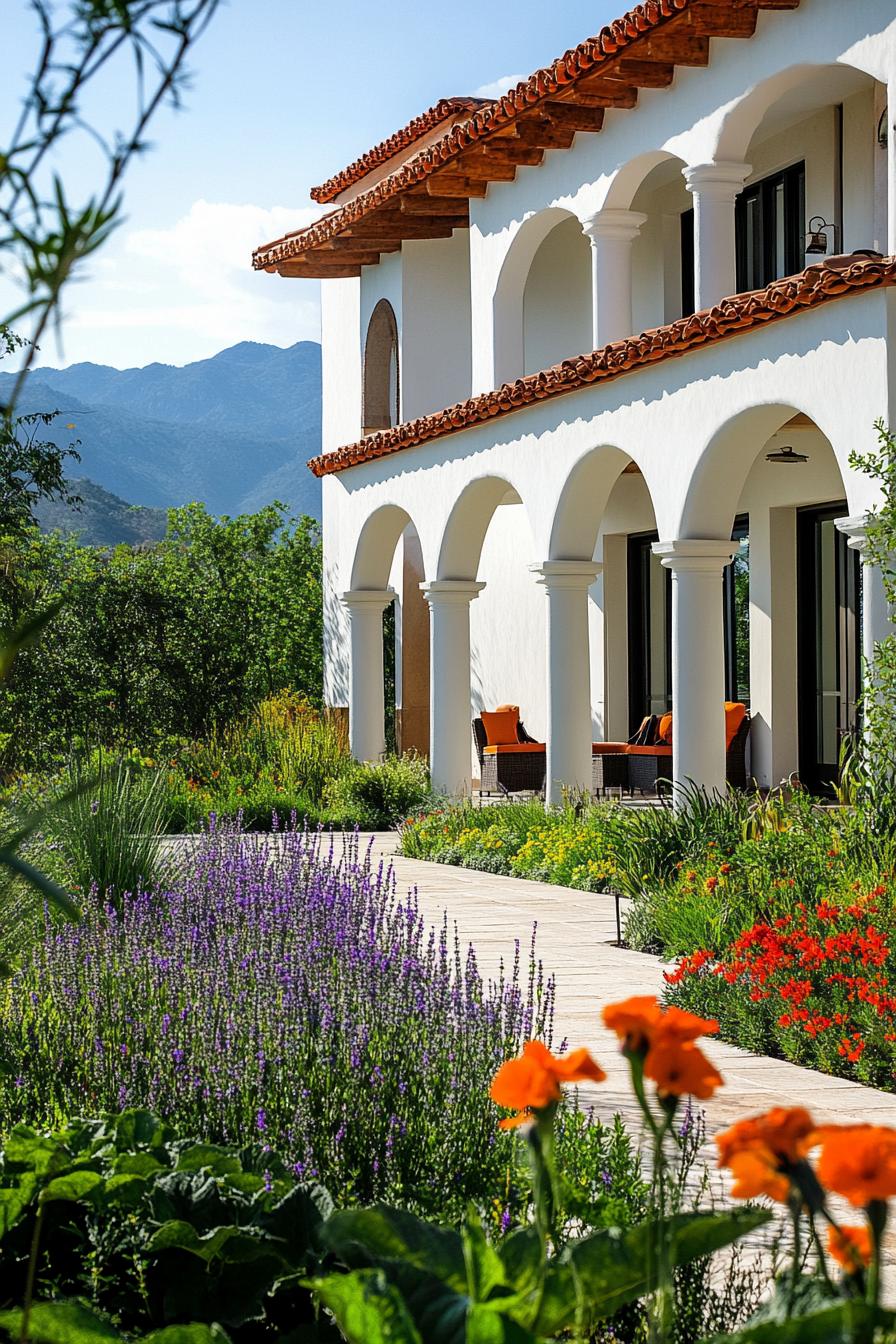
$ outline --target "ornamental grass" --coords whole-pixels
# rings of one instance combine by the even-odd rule
[[[526,967],[518,943],[514,963],[494,984],[482,978],[472,949],[464,950],[446,922],[434,931],[425,924],[414,896],[397,896],[391,870],[372,868],[354,841],[345,848],[293,827],[271,844],[228,830],[207,834],[168,890],[127,897],[118,908],[88,896],[83,924],[50,927],[3,991],[0,1019],[10,1071],[0,1078],[0,1124],[58,1124],[75,1115],[139,1106],[153,1109],[184,1132],[229,1145],[261,1141],[289,1160],[297,1177],[321,1179],[339,1200],[387,1199],[445,1214],[504,1185],[513,1144],[492,1125],[486,1084],[498,1065],[532,1035],[550,1041],[555,988],[531,953]]]

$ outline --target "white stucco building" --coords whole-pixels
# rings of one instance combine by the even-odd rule
[[[749,703],[753,776],[768,786],[796,771],[813,787],[832,778],[841,735],[853,723],[861,653],[890,628],[879,576],[861,562],[862,522],[875,497],[874,483],[851,467],[849,454],[876,446],[875,420],[896,421],[896,8],[893,0],[649,0],[494,103],[443,101],[314,193],[332,208],[317,224],[257,250],[257,269],[323,279],[323,453],[311,466],[323,478],[327,702],[348,707],[353,751],[366,760],[384,751],[383,610],[396,603],[396,703],[399,743],[429,751],[435,783],[448,790],[469,790],[474,767],[469,720],[480,708],[515,702],[531,734],[547,743],[548,797],[591,781],[592,741],[626,739],[645,713],[674,708],[674,777],[721,788],[725,776],[724,700]]]

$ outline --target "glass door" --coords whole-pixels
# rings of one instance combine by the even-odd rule
[[[861,673],[859,619],[860,560],[858,554],[847,546],[847,537],[836,528],[835,520],[846,513],[846,504],[799,511],[797,532],[799,768],[801,782],[812,791],[830,792],[837,780],[839,757],[844,735],[856,732]]]

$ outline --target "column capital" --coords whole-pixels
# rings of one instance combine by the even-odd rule
[[[679,539],[670,541],[660,541],[653,544],[652,550],[661,560],[662,565],[674,572],[699,572],[721,575],[722,570],[731,562],[738,549],[738,542],[714,539]]]
[[[730,161],[719,161],[683,168],[683,174],[688,192],[723,201],[732,200],[739,194],[753,167],[746,163]]]
[[[346,590],[339,595],[341,602],[351,610],[355,608],[365,609],[379,607],[382,611],[396,598],[396,592],[392,589],[379,590],[373,589]]]
[[[867,535],[868,519],[867,515],[854,515],[835,520],[835,525],[838,530],[848,537],[847,545],[852,549],[864,554],[867,544]]]
[[[599,239],[606,239],[617,241],[631,242],[639,235],[640,229],[649,217],[645,214],[617,208],[605,208],[595,212],[581,221],[582,230],[593,244]]]
[[[599,562],[575,560],[549,560],[539,564],[534,564],[529,567],[537,582],[548,589],[588,589],[603,570],[603,565]]]
[[[427,602],[431,605],[457,605],[468,604],[479,595],[486,585],[484,581],[461,580],[434,580],[434,581],[420,583],[420,588]]]

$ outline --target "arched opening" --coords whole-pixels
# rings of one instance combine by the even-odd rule
[[[549,366],[566,357],[591,348],[591,303],[590,248],[576,216],[565,209],[549,208],[527,219],[515,236],[501,268],[493,303],[494,372],[496,386],[527,374]]]
[[[713,436],[695,470],[679,530],[680,537],[735,538],[739,544],[735,559],[723,575],[726,610],[726,694],[748,704],[751,716],[752,774],[762,786],[774,786],[796,772],[804,786],[823,793],[835,782],[842,739],[856,730],[861,657],[859,557],[836,524],[849,513],[848,483],[833,445],[815,419],[793,405],[751,407],[734,417]]]
[[[399,351],[398,330],[394,311],[387,299],[381,299],[374,309],[369,322],[364,353],[363,378],[363,433],[368,434],[393,427],[400,421]]]
[[[383,664],[384,732],[387,749],[402,752],[414,750],[427,755],[429,748],[429,610],[420,588],[425,576],[420,538],[410,515],[398,505],[384,505],[368,518],[359,535],[352,570],[352,590],[394,590],[396,596],[383,612]]]
[[[632,245],[631,263],[632,283],[632,327],[635,332],[644,331],[694,312],[693,248],[694,244],[693,203],[682,174],[684,161],[666,151],[648,151],[618,169],[607,195],[604,209],[630,211],[645,218]]]
[[[751,171],[736,206],[738,291],[757,288],[820,259],[822,255],[864,250],[887,251],[887,151],[877,132],[887,100],[886,86],[857,68],[839,64],[793,66],[762,82],[732,106],[720,127],[715,154],[717,161],[749,163]]]
[[[526,281],[523,300],[523,328],[524,374],[534,373],[593,348],[590,245],[577,218],[569,218],[557,223],[540,245],[532,261]]]
[[[541,743],[545,741],[545,598],[530,569],[543,557],[537,553],[528,511],[510,480],[487,476],[469,484],[460,494],[450,514],[441,542],[437,571],[439,580],[485,584],[469,608],[470,634],[470,701],[466,721],[473,781],[480,779],[480,764],[470,730],[470,720],[484,710],[493,710],[504,704],[517,704],[527,732]]]

